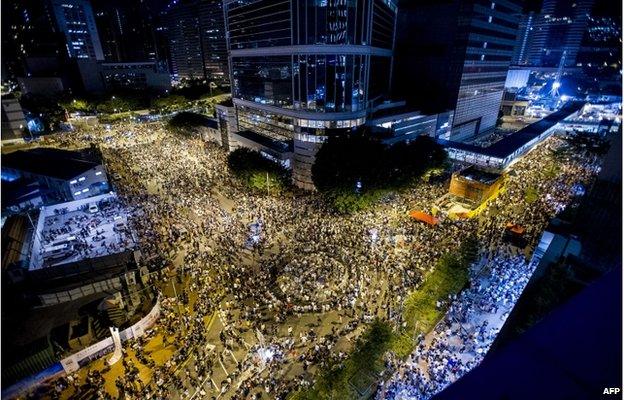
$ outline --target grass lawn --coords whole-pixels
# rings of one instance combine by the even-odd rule
[[[435,303],[439,300],[446,300],[450,294],[458,293],[465,284],[468,283],[468,269],[464,267],[458,257],[450,252],[441,257],[434,271],[427,276],[423,285],[411,293],[409,295],[405,301],[403,314],[406,324],[404,334],[413,338],[419,334],[429,332],[442,317],[447,310],[444,308],[437,308]]]

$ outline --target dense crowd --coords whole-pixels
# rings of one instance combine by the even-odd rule
[[[578,189],[586,187],[600,170],[601,158],[591,153],[574,155],[563,163],[558,164],[559,169],[554,177],[550,171],[552,160],[551,155],[566,147],[566,141],[555,137],[519,162],[513,170],[514,177],[507,183],[506,191],[497,198],[485,212],[483,223],[479,226],[478,237],[483,247],[487,274],[485,278],[480,275],[472,279],[470,289],[462,291],[458,297],[453,299],[445,317],[426,342],[421,336],[419,345],[406,361],[389,360],[390,370],[397,371],[388,382],[383,383],[377,398],[400,399],[428,399],[480,363],[528,281],[535,267],[534,263],[526,263],[524,254],[516,255],[517,248],[505,242],[501,234],[507,223],[512,222],[525,228],[527,240],[534,245],[550,220],[567,207],[573,205],[584,191]],[[531,188],[540,194],[535,201],[527,204],[526,193]],[[517,209],[509,205],[519,205]]]
[[[137,235],[143,259],[153,271],[149,284],[156,293],[175,288],[175,297],[164,298],[162,315],[152,335],[161,335],[165,345],[173,344],[176,349],[166,365],[156,365],[142,345],[149,337],[132,344],[137,359],[152,370],[149,384],[141,384],[132,365],[124,365],[124,374],[116,383],[118,391],[132,398],[188,398],[199,392],[201,397],[225,393],[241,399],[264,392],[265,397],[282,399],[294,388],[312,384],[313,378],[310,368],[323,362],[329,355],[347,356],[336,348],[338,342],[354,335],[376,316],[402,324],[401,306],[408,293],[419,285],[441,255],[457,247],[467,236],[476,232],[484,258],[489,260],[489,285],[474,285],[453,300],[450,312],[440,327],[449,332],[428,343],[424,337],[408,362],[387,361],[397,372],[383,391],[390,398],[427,398],[479,362],[495,334],[485,321],[475,325],[471,314],[496,313],[512,306],[530,272],[528,264],[502,241],[502,233],[508,221],[524,226],[528,242],[534,245],[549,219],[574,199],[571,186],[586,185],[598,169],[600,159],[588,157],[560,162],[561,170],[553,177],[544,175],[551,151],[566,144],[555,137],[516,164],[505,192],[476,220],[443,220],[436,228],[408,219],[410,209],[430,210],[432,204],[447,191],[442,182],[422,184],[400,194],[383,199],[375,209],[346,216],[333,214],[317,194],[291,194],[278,197],[251,195],[227,170],[226,151],[203,141],[169,134],[161,123],[116,125],[111,131],[99,127],[87,135],[80,131],[55,138],[53,145],[72,147],[85,140],[100,145],[116,191],[132,217],[129,223]],[[245,348],[247,357],[236,361],[223,380],[216,382],[211,378],[219,363],[222,368],[229,351]],[[219,336],[218,351],[207,351],[206,320],[217,314],[223,326]],[[291,321],[306,315],[316,316],[316,321],[295,332]],[[323,318],[333,312],[336,319],[329,333],[320,334]],[[528,188],[535,188],[540,194],[537,200],[527,205],[524,198]],[[302,368],[295,373],[289,372],[295,363]]]
[[[444,318],[427,340],[421,335],[416,350],[404,361],[389,359],[388,362],[396,372],[388,382],[382,383],[378,398],[403,400],[414,399],[428,399],[459,378],[481,362],[527,283],[535,267],[535,263],[529,264],[522,255],[511,258],[498,257],[488,262],[486,274],[479,274],[473,277],[470,288],[451,299],[449,308]]]

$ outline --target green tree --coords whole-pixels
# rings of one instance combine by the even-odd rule
[[[446,153],[442,147],[428,137],[421,136],[408,143],[401,142],[388,147],[366,130],[360,130],[355,132],[332,136],[319,149],[312,170],[312,176],[314,185],[339,212],[348,212],[360,210],[382,197],[385,192],[398,189],[417,182],[424,173],[431,169],[441,168],[445,165]]]
[[[528,204],[534,203],[539,198],[539,194],[538,190],[534,187],[530,187],[525,190],[524,197],[525,202]]]
[[[289,174],[287,170],[280,165],[266,158],[256,151],[246,148],[239,148],[228,154],[228,165],[233,174],[239,178],[246,186],[255,191],[261,193],[280,193],[287,188],[289,179]]]
[[[548,163],[544,171],[545,177],[548,179],[552,179],[556,178],[559,174],[560,172],[560,168],[559,166],[555,161]]]
[[[89,102],[85,99],[79,98],[72,98],[74,99],[69,99],[59,103],[64,108],[69,112],[74,112],[78,111],[83,112],[91,112],[96,108],[93,104]]]
[[[140,102],[137,98],[126,96],[117,95],[113,95],[110,99],[103,101],[98,104],[96,108],[98,112],[103,113],[109,114],[125,112],[136,110],[140,108]]]
[[[318,400],[351,400],[360,397],[353,383],[358,381],[358,377],[362,377],[368,380],[370,376],[374,376],[384,369],[383,358],[386,351],[390,349],[393,338],[393,333],[389,323],[375,318],[356,342],[354,348],[348,358],[344,361],[330,360],[319,370],[315,384],[312,388],[300,392],[294,396],[295,399]]]
[[[469,236],[461,243],[459,251],[459,256],[462,263],[466,267],[477,261],[479,256],[479,243],[476,235],[473,234]]]
[[[168,121],[167,128],[173,132],[189,137],[195,137],[201,135],[201,129],[205,127],[210,119],[206,116],[201,114],[189,112],[179,112]]]
[[[183,95],[171,95],[155,99],[152,102],[151,107],[159,112],[170,112],[180,110],[188,106],[188,101]]]
[[[65,121],[66,118],[65,109],[60,105],[55,97],[33,94],[29,93],[21,96],[20,99],[20,103],[23,109],[34,117],[38,117],[42,119],[46,131],[50,132],[58,129],[61,122]]]

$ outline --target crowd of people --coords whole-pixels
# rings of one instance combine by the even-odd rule
[[[92,258],[133,249],[135,245],[133,238],[125,223],[126,217],[123,207],[115,197],[111,196],[91,205],[87,203],[75,209],[70,210],[66,208],[54,209],[54,213],[44,217],[42,230],[37,235],[38,240],[34,249],[34,256],[31,262],[31,266],[44,267],[87,258]]]
[[[513,170],[514,175],[507,184],[506,191],[499,196],[485,212],[483,220],[477,231],[479,240],[482,245],[487,275],[473,277],[470,289],[462,291],[458,297],[453,299],[446,315],[437,328],[426,340],[422,336],[414,353],[405,361],[389,360],[390,370],[396,371],[389,381],[383,383],[377,397],[391,399],[428,399],[480,363],[531,276],[538,260],[531,263],[526,262],[526,255],[519,252],[517,247],[505,242],[502,232],[505,225],[512,222],[524,228],[527,242],[535,244],[550,220],[569,206],[573,206],[583,192],[579,187],[587,187],[600,170],[601,158],[592,153],[576,154],[563,163],[558,163],[557,175],[552,174],[553,155],[567,146],[565,140],[554,136],[547,143],[520,161]],[[534,201],[528,202],[525,195],[530,188],[541,194]]]
[[[279,399],[294,389],[313,384],[315,368],[331,355],[347,356],[338,346],[341,340],[355,336],[374,317],[386,318],[399,326],[404,322],[400,308],[405,299],[434,268],[438,258],[475,233],[479,239],[483,257],[489,260],[489,285],[472,287],[452,301],[452,310],[442,326],[452,332],[433,341],[423,340],[408,362],[388,361],[397,372],[383,390],[389,398],[399,398],[405,389],[416,398],[426,398],[478,362],[494,333],[486,324],[472,324],[469,329],[452,321],[474,321],[470,316],[513,306],[525,277],[531,274],[525,261],[501,237],[506,223],[513,222],[524,226],[528,242],[534,245],[549,219],[574,199],[570,186],[588,183],[597,170],[600,160],[585,157],[558,163],[561,169],[555,177],[545,175],[544,163],[551,161],[550,152],[566,143],[554,137],[515,165],[506,189],[479,218],[468,220],[446,220],[434,227],[410,220],[407,213],[412,209],[428,210],[447,190],[443,182],[425,183],[383,200],[373,209],[351,215],[335,215],[318,194],[293,192],[277,196],[253,195],[227,170],[227,153],[218,146],[169,133],[161,122],[141,124],[118,124],[109,130],[98,127],[87,135],[79,131],[51,139],[53,145],[75,147],[87,140],[101,147],[116,193],[132,215],[128,223],[138,239],[143,262],[153,271],[149,283],[155,292],[170,293],[163,302],[163,311],[153,334],[162,336],[165,346],[174,346],[173,356],[163,364],[155,363],[139,342],[136,352],[138,361],[153,371],[145,385],[126,366],[115,391],[136,398],[189,398],[200,391],[208,396],[223,394],[242,399],[251,394]],[[216,318],[222,321],[215,350],[204,351],[208,343],[207,321]],[[227,370],[221,358],[224,351],[241,351],[246,355]],[[542,195],[530,204],[523,199],[528,188],[534,188]],[[313,323],[292,328],[302,316],[311,316]],[[224,379],[216,379],[220,369],[227,371]],[[495,281],[506,290],[496,290]],[[458,336],[463,344],[454,343]],[[332,324],[324,324],[331,316]]]
[[[396,372],[388,382],[382,382],[378,395],[378,399],[417,400],[429,399],[480,363],[494,340],[531,276],[535,267],[535,263],[527,263],[523,255],[512,257],[497,257],[487,263],[486,270],[471,279],[471,287],[451,299],[449,308],[443,319],[428,337],[420,336],[416,350],[404,361],[389,358],[388,362]]]

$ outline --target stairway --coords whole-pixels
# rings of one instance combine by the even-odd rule
[[[96,317],[93,321],[93,330],[96,338],[99,340],[103,339],[109,336],[110,336],[109,330],[106,328],[101,326],[101,321],[97,318]]]
[[[122,325],[126,320],[127,319],[125,310],[118,308],[114,307],[116,308],[111,308],[107,309],[107,314],[110,320],[113,325],[118,327]]]

